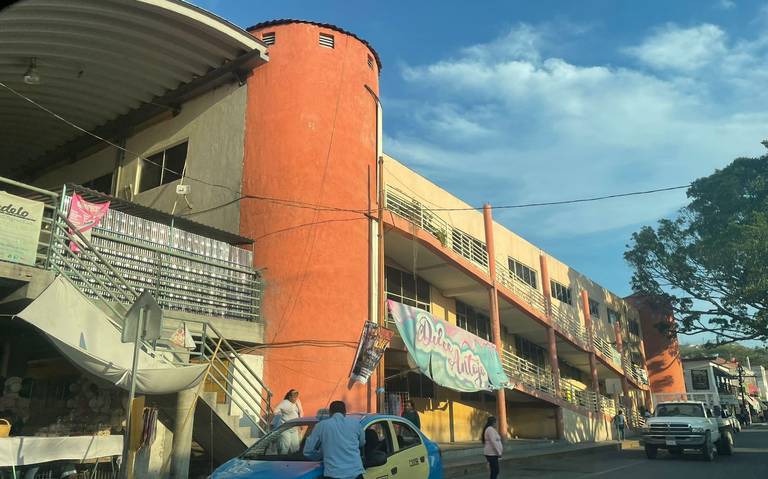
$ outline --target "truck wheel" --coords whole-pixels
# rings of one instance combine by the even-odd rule
[[[658,451],[658,448],[655,446],[646,444],[645,447],[645,452],[648,459],[656,459]]]
[[[705,437],[705,442],[701,449],[702,456],[705,461],[710,462],[714,461],[716,454],[716,450],[713,444],[712,445],[711,437],[708,432]]]
[[[717,452],[720,454],[729,456],[733,455],[734,450],[734,442],[732,433],[730,431],[726,431],[721,434],[721,437],[717,444]]]

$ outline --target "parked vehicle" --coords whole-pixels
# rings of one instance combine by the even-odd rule
[[[359,418],[361,430],[366,434],[365,454],[361,453],[366,470],[364,477],[368,479],[383,477],[398,477],[418,479],[442,479],[442,459],[439,447],[408,421],[400,417],[376,414],[348,414],[348,417]],[[242,455],[227,462],[214,471],[210,479],[255,479],[259,478],[292,479],[314,479],[323,477],[323,463],[306,458],[303,451],[305,442],[314,426],[325,417],[306,417],[288,421],[258,441]],[[286,442],[297,444],[299,448],[286,452]],[[378,439],[378,444],[373,448],[369,441]],[[293,437],[298,437],[298,441],[293,442]],[[284,441],[287,436],[292,441]]]
[[[690,401],[678,401],[661,403],[657,405],[654,416],[647,420],[642,432],[641,445],[645,447],[646,456],[650,459],[655,459],[659,449],[666,449],[672,454],[681,454],[686,450],[698,450],[706,461],[713,461],[718,453],[725,455],[732,455],[734,446],[732,422],[727,418],[717,417],[702,402]]]

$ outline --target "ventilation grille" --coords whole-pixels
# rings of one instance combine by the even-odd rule
[[[330,48],[334,48],[334,36],[328,34],[320,33],[319,38],[319,44],[324,47]]]
[[[274,32],[270,32],[268,33],[264,33],[262,36],[262,40],[266,45],[270,46],[275,44],[275,34]]]

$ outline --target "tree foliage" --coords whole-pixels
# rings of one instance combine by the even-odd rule
[[[670,305],[676,320],[671,332],[688,335],[708,332],[716,336],[715,344],[744,340],[768,340],[768,155],[758,158],[740,158],[709,176],[696,180],[687,191],[689,205],[678,212],[675,218],[660,220],[655,228],[646,225],[632,236],[625,258],[633,268],[632,286],[637,292],[656,298],[660,305]]]

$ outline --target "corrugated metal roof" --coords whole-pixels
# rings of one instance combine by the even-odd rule
[[[381,60],[377,52],[369,42],[354,33],[332,24],[298,19],[276,19],[259,23],[247,28],[248,31],[257,30],[273,26],[295,23],[301,23],[308,24],[330,29],[350,36],[358,40],[367,46],[372,53],[378,66],[378,71],[380,72],[382,68]]]
[[[91,131],[197,79],[204,78],[208,73],[256,51],[256,59],[267,61],[266,45],[247,32],[202,9],[178,0],[21,0],[0,11],[0,82],[86,130]],[[0,172],[6,172],[37,158],[80,136],[81,132],[4,88],[0,89]],[[39,84],[26,84],[23,78],[33,58],[40,78]]]

